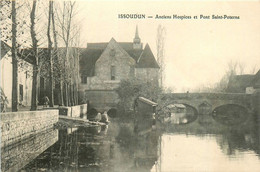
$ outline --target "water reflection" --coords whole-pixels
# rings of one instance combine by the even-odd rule
[[[176,124],[186,124],[192,122],[197,119],[197,114],[196,110],[192,107],[188,105],[178,104],[171,104],[166,107],[166,112],[161,120],[161,121],[165,123]]]
[[[17,171],[24,166],[34,159],[52,145],[58,140],[58,130],[47,130],[49,131],[42,132],[29,138],[25,140],[23,140],[18,143],[4,147],[1,150],[1,171]]]
[[[115,120],[110,123],[109,126],[100,126],[84,128],[80,128],[72,133],[68,134],[67,130],[59,130],[59,141],[57,142],[24,168],[22,170],[28,171],[32,170],[36,171],[44,169],[48,169],[48,171],[119,171],[117,172],[126,171],[150,171],[158,158],[157,150],[158,144],[159,133],[155,131],[149,131],[140,136],[134,133],[134,122],[124,122]]]
[[[211,116],[207,115],[199,115],[197,120],[195,122],[188,125],[168,125],[166,132],[162,136],[161,147],[159,147],[160,157],[158,161],[153,168],[152,171],[259,171],[260,167],[260,126],[258,120],[259,120],[259,116],[255,114],[248,114],[248,121],[239,125],[229,125],[229,126],[214,122]]]
[[[247,142],[239,136],[238,137],[234,135],[229,137],[226,137],[222,135],[200,135],[178,134],[163,134],[161,142],[160,150],[161,154],[160,158],[157,164],[153,167],[152,171],[217,171],[259,171],[260,165],[259,154],[250,146],[248,146]]]
[[[248,118],[249,114],[245,108],[237,105],[235,105],[229,104],[231,105],[224,105],[216,108],[213,112],[213,117],[216,121],[226,125],[234,125],[239,124],[243,122]]]
[[[250,118],[251,122],[238,127],[222,125],[216,122],[212,125],[214,121],[210,115],[198,115],[198,119],[194,122],[186,125],[167,125],[163,133],[157,128],[157,130],[152,128],[148,129],[148,124],[154,124],[149,121],[147,123],[144,121],[136,123],[134,120],[112,119],[110,124],[106,126],[98,126],[85,128],[81,127],[74,129],[65,129],[59,131],[59,140],[27,165],[21,170],[28,171],[108,171],[114,172],[131,171],[135,172],[144,171],[158,171],[162,172],[167,171],[259,171],[260,167],[260,128],[256,118]],[[137,133],[135,129],[136,124],[139,124]]]

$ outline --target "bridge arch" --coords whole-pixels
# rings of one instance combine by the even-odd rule
[[[236,103],[223,103],[221,104],[214,104],[216,105],[212,107],[212,114],[215,110],[216,112],[216,109],[224,106],[235,106],[240,107],[245,109],[248,114],[250,111],[250,109],[244,105]]]
[[[113,108],[109,109],[107,113],[110,118],[114,118],[117,117],[117,109],[116,108]]]
[[[175,100],[173,101],[169,101],[167,104],[167,106],[171,104],[182,104],[186,106],[191,107],[194,111],[194,113],[198,114],[198,108],[197,104],[192,103],[191,101],[179,100]]]
[[[186,102],[180,101],[176,101],[172,102],[168,102],[166,108],[167,106],[166,112],[165,110],[166,120],[169,120],[173,123],[176,124],[180,124],[180,125],[184,124],[188,124],[193,122],[197,120],[198,118],[198,113],[197,108],[193,105]],[[175,110],[175,106],[170,106],[174,104],[181,104],[185,106],[186,107],[185,111],[178,109],[178,105],[176,109]],[[174,110],[173,111],[170,109],[174,108]],[[170,118],[168,119],[168,114]],[[182,108],[181,106],[180,108]]]
[[[87,119],[92,119],[96,117],[98,113],[97,109],[93,108],[92,107],[89,111],[88,109],[87,115]]]
[[[182,104],[189,108],[189,107],[192,108],[192,109],[194,113],[194,115],[196,115],[197,117],[198,113],[198,108],[193,105],[186,103],[179,103]]]
[[[248,109],[244,106],[239,104],[224,104],[214,108],[212,114],[213,119],[218,122],[227,125],[238,125],[244,122],[248,119],[250,115],[248,114],[250,113]]]

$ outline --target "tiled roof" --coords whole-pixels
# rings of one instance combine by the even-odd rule
[[[260,69],[256,74],[236,75],[231,77],[228,84],[227,90],[228,92],[239,93],[244,93],[247,87],[249,87],[260,88]]]
[[[96,61],[98,60],[102,53],[104,51],[108,44],[108,42],[104,42],[100,43],[89,43],[87,44],[87,48],[81,53],[80,64],[81,73],[83,73],[87,76],[93,76],[94,74],[94,70]],[[159,68],[159,66],[156,61],[152,52],[148,44],[146,46],[144,49],[134,49],[133,47],[133,43],[131,42],[118,42],[119,46],[125,50],[136,62],[136,67],[139,68]]]
[[[30,54],[29,51],[31,50],[27,49],[22,49],[21,51],[17,52],[18,57],[29,63],[33,64],[33,61],[29,54]],[[7,44],[5,42],[1,41],[1,58],[5,56],[10,50],[11,52],[11,47]],[[28,56],[23,55],[24,53]]]
[[[28,62],[32,64],[35,64],[35,59],[32,53],[33,53],[32,48],[25,48],[20,51],[18,55],[23,59]],[[44,60],[48,59],[48,48],[44,47],[40,48],[38,48],[38,52],[39,60]],[[82,48],[74,47],[69,47],[69,52],[73,52],[73,51],[77,50],[81,53],[83,50]],[[67,48],[64,47],[58,47],[58,50],[57,50],[59,54],[63,54],[65,53],[65,49]]]
[[[1,58],[5,56],[11,49],[11,47],[5,43],[6,42],[1,41]]]
[[[133,43],[129,42],[118,42],[119,45],[133,58],[137,61],[141,54],[143,50],[144,49],[133,49]],[[104,42],[100,43],[88,43],[87,45],[87,49],[85,50],[104,50],[108,44],[107,42]]]
[[[137,61],[136,67],[139,68],[159,68],[159,66],[155,59],[155,58],[148,44],[146,44],[146,45],[138,60]]]
[[[228,85],[227,90],[228,92],[239,93],[244,93],[246,89],[246,87],[248,87],[252,86],[251,83],[255,76],[256,75],[236,75],[232,77],[231,77],[229,82]]]
[[[101,55],[103,51],[103,49],[92,49],[88,48],[84,51],[83,51],[80,57],[80,70],[81,74],[85,75],[86,76],[93,76],[94,74],[94,72],[95,64],[98,59]]]
[[[255,88],[260,88],[260,70],[258,70],[258,71],[255,75],[251,83],[251,85]]]
[[[87,45],[87,49],[100,49],[104,50],[108,44],[107,42],[102,42],[104,43],[88,43]]]

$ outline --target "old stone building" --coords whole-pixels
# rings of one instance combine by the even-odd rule
[[[94,104],[95,106],[103,104],[109,105],[110,104],[115,104],[117,101],[117,95],[114,90],[119,86],[121,80],[134,78],[149,82],[153,84],[158,84],[158,74],[159,66],[148,44],[146,44],[144,48],[138,33],[138,29],[136,28],[135,38],[134,36],[133,42],[117,42],[113,37],[109,42],[101,43],[88,43],[86,49],[82,53],[80,59],[80,69],[81,83],[79,86],[79,90],[82,97],[83,93],[88,99],[92,105]]]
[[[19,52],[17,53],[18,57],[18,86],[17,84],[18,90],[17,89],[18,98],[18,102],[19,106],[30,106],[31,104],[32,81],[33,62],[30,59],[26,58],[22,58],[20,53]],[[1,76],[0,82],[1,96],[2,94],[5,98],[6,97],[7,102],[7,107],[11,109],[12,101],[12,81],[13,77],[12,73],[13,71],[12,60],[11,51],[11,47],[5,43],[6,42],[1,41],[1,50],[0,65],[1,63],[0,72]]]
[[[227,92],[238,93],[242,93],[253,94],[256,90],[260,88],[260,69],[256,74],[250,75],[251,74],[241,75],[235,75],[231,77],[230,78],[227,89]]]

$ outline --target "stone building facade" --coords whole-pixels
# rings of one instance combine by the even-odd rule
[[[92,105],[97,106],[100,104],[100,106],[104,106],[104,104],[116,104],[118,100],[116,95],[115,90],[119,85],[121,80],[134,79],[138,79],[154,84],[158,85],[158,76],[159,66],[148,44],[146,44],[144,48],[140,38],[139,39],[138,30],[136,27],[136,32],[134,37],[133,42],[117,42],[113,37],[109,42],[103,43],[88,43],[86,49],[81,53],[80,62],[80,71],[81,83],[79,86],[80,95],[84,94],[88,99]]]
[[[18,96],[18,100],[19,106],[31,106],[31,101],[32,83],[33,62],[26,58],[21,58],[20,53],[18,53],[18,86],[17,84],[18,89],[17,92]],[[7,107],[11,109],[12,101],[12,71],[13,69],[12,64],[11,47],[5,43],[6,42],[1,41],[1,52],[0,65],[1,63],[0,72],[1,75],[0,78],[1,95],[5,96],[7,100]]]
[[[250,75],[251,74],[241,75],[237,75],[231,76],[227,87],[227,92],[236,93],[241,93],[252,94],[256,92],[260,87],[260,69],[256,74]]]

